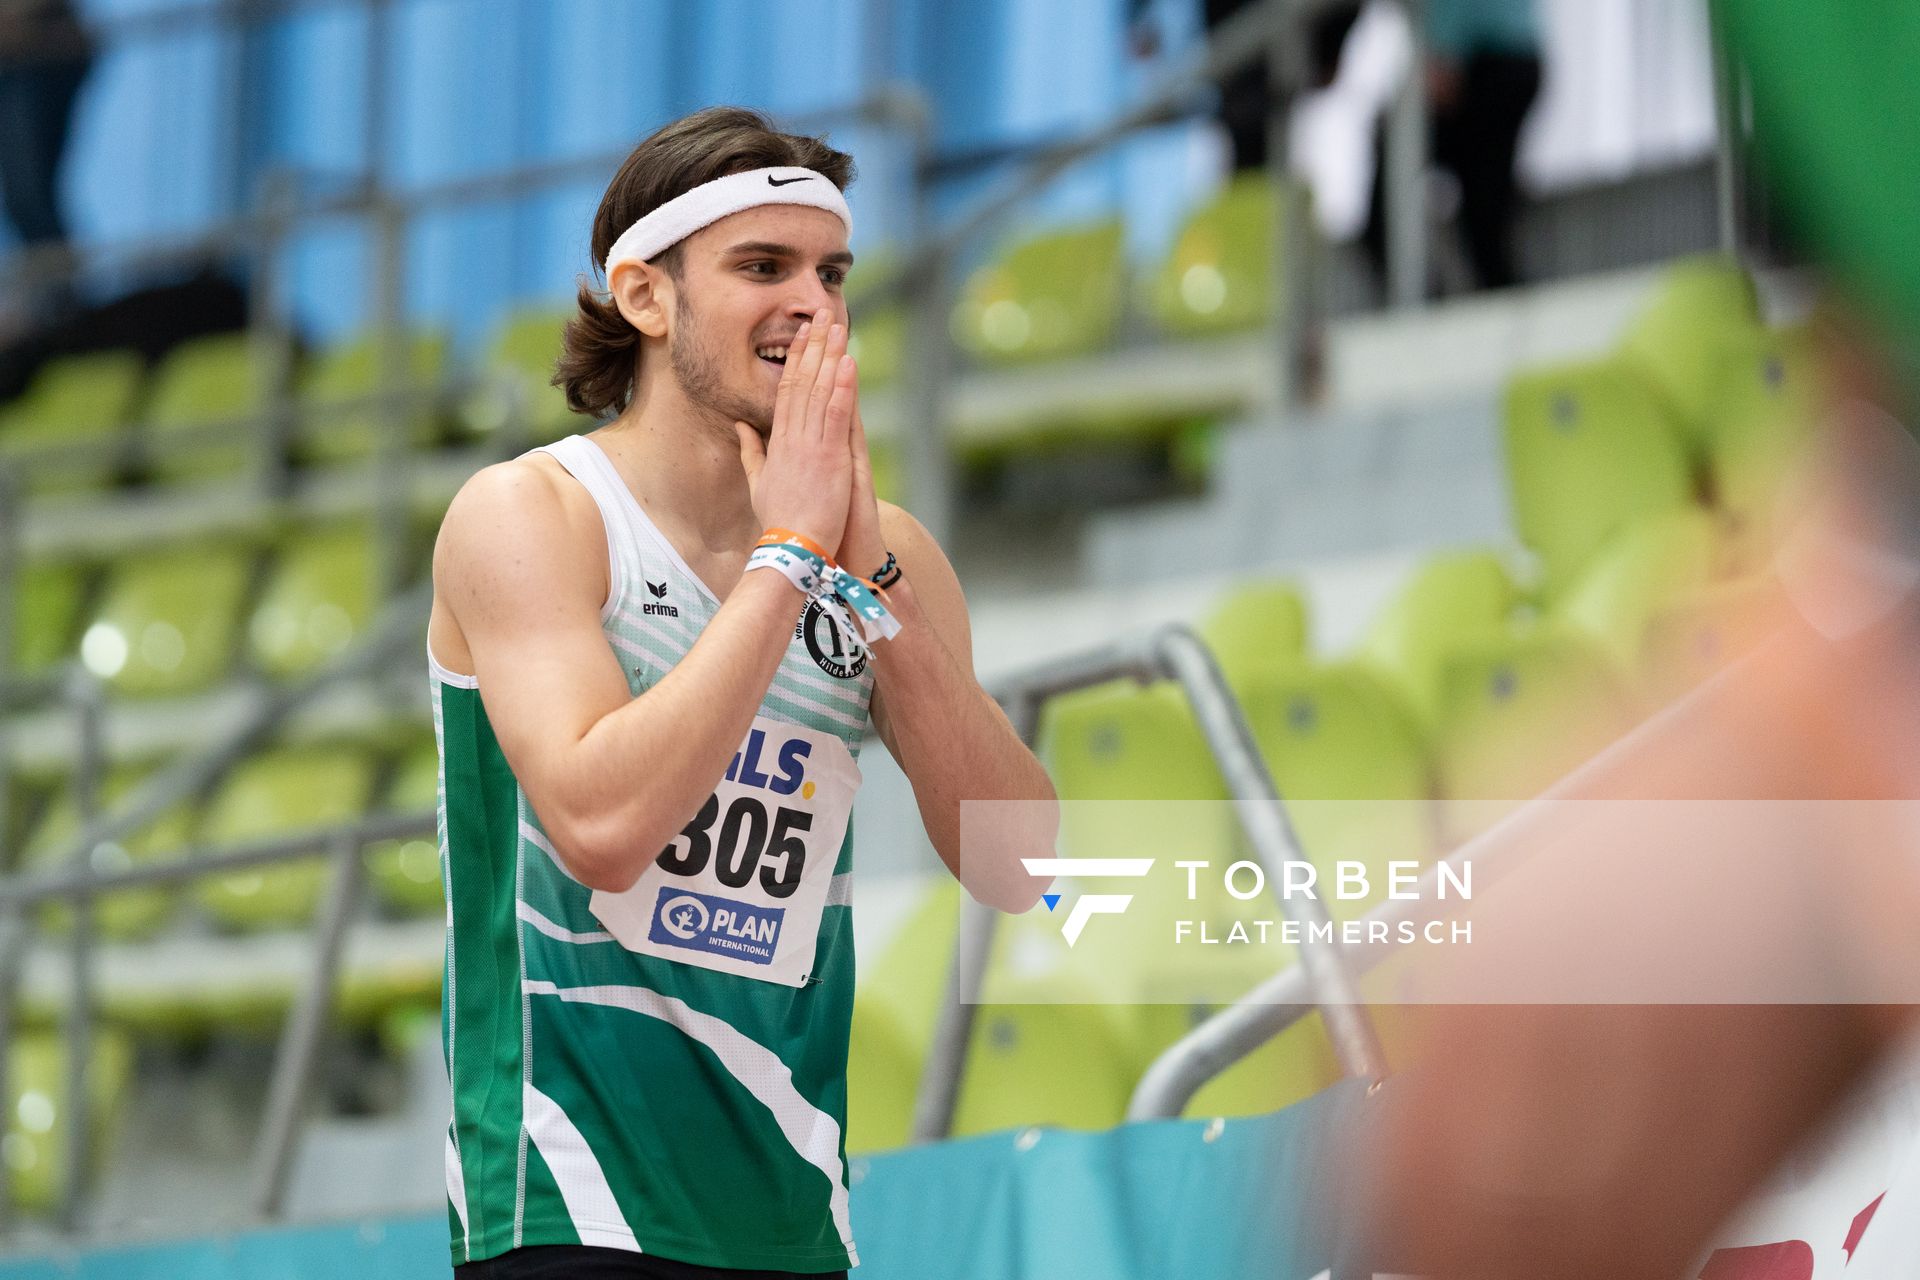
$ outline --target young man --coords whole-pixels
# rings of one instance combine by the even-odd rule
[[[593,254],[605,264],[606,294],[582,290],[557,378],[573,407],[610,423],[478,473],[454,500],[438,540],[429,648],[442,767],[441,835],[449,914],[444,1037],[455,1102],[447,1158],[453,1260],[465,1276],[673,1277],[840,1273],[853,1264],[843,1143],[854,965],[849,909],[855,757],[870,723],[909,777],[935,850],[958,877],[962,798],[1053,800],[1047,776],[973,677],[965,601],[941,549],[907,512],[875,500],[846,337],[850,159],[816,139],[778,134],[755,112],[713,108],[666,126],[639,145],[611,182],[594,221]],[[1044,823],[1004,848],[969,852],[964,883],[977,899],[1024,912],[1041,890],[1016,860],[1052,844]]]

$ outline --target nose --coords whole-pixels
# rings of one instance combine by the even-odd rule
[[[846,317],[842,301],[814,274],[798,283],[787,304],[788,315],[793,326],[813,319],[823,307],[830,311],[835,321],[843,323]]]

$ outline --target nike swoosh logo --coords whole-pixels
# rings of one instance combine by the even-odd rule
[[[811,175],[804,175],[799,177],[782,180],[776,179],[770,174],[767,180],[770,186],[778,187],[808,180],[810,179]]]

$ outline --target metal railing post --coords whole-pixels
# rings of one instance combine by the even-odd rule
[[[13,476],[0,471],[0,847],[8,873],[20,851],[11,845],[13,768],[11,726],[18,599],[22,583],[19,547],[18,485]],[[13,1107],[11,1068],[14,1027],[19,981],[31,932],[25,912],[8,908],[0,911],[0,1109]],[[10,1190],[0,1196],[0,1232],[11,1226],[13,1205]],[[0,1112],[0,1132],[4,1132],[11,1117]]]
[[[1296,40],[1299,0],[1265,0],[1262,9],[1266,24],[1263,64],[1267,89],[1266,168],[1274,212],[1271,276],[1274,294],[1275,402],[1285,410],[1300,405],[1308,395],[1308,353],[1311,340],[1315,265],[1311,260],[1310,206],[1290,170],[1291,93],[1300,80]]]
[[[268,1220],[282,1215],[302,1126],[302,1107],[333,1005],[345,936],[358,900],[363,873],[361,843],[354,832],[337,837],[331,850],[335,874],[320,923],[313,968],[307,985],[289,1016],[276,1052],[255,1163],[256,1213]]]
[[[1328,917],[1317,898],[1298,903],[1284,894],[1284,863],[1303,858],[1286,810],[1240,707],[1207,648],[1188,628],[1176,625],[1048,664],[995,684],[995,691],[1025,743],[1033,744],[1043,704],[1054,696],[1114,679],[1172,680],[1180,685],[1233,797],[1239,821],[1262,864],[1283,913],[1304,925],[1299,963],[1281,975],[1296,983],[1304,1009],[1320,1009],[1344,1072],[1373,1083],[1386,1076],[1385,1055],[1336,942],[1315,939],[1327,929]],[[966,898],[943,1004],[916,1101],[913,1141],[936,1141],[948,1135],[962,1086],[974,1014],[996,923],[995,913]]]
[[[1284,895],[1286,863],[1306,860],[1283,802],[1242,711],[1206,646],[1184,626],[1171,626],[1158,633],[1154,647],[1169,675],[1180,683],[1232,795],[1240,821],[1286,916],[1301,923],[1303,935],[1297,951],[1344,1074],[1376,1082],[1388,1074],[1383,1050],[1336,943],[1314,936],[1330,926],[1325,906],[1317,896],[1307,894],[1297,900]]]
[[[1711,17],[1715,6],[1708,5],[1711,66],[1716,116],[1715,174],[1720,251],[1737,259],[1743,248],[1745,220],[1744,158],[1745,104],[1742,66]]]
[[[1390,306],[1414,309],[1425,304],[1428,274],[1428,228],[1426,162],[1430,126],[1425,82],[1425,0],[1401,0],[1409,28],[1410,58],[1407,73],[1390,108],[1381,173],[1377,177],[1385,191],[1387,294]]]
[[[90,1158],[91,1102],[88,1091],[93,1029],[93,880],[95,846],[82,841],[75,849],[70,862],[77,883],[70,897],[69,955],[71,968],[69,1002],[64,1021],[65,1110],[61,1144],[64,1156],[59,1202],[59,1219],[64,1230],[78,1231],[86,1206]],[[103,735],[104,697],[100,684],[91,674],[76,666],[70,670],[69,690],[79,718],[79,750],[73,785],[77,813],[82,828],[92,824],[97,815],[104,753]]]
[[[932,154],[932,122],[923,103],[919,103],[911,130],[914,172],[913,223],[908,242],[936,245],[932,250],[907,262],[908,350],[915,354],[915,368],[908,425],[902,444],[908,495],[917,516],[937,541],[947,542],[953,531],[955,503],[952,441],[947,438],[946,403],[956,355],[947,324],[954,265],[949,250],[937,245],[930,234],[934,225],[929,170]]]

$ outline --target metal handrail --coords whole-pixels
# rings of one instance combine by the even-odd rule
[[[370,833],[411,833],[424,825],[417,816],[371,819],[280,841],[264,841],[220,854],[101,873],[92,866],[92,852],[105,842],[121,840],[213,782],[296,712],[339,683],[371,676],[420,639],[420,623],[433,596],[430,580],[396,596],[365,641],[335,664],[287,689],[277,689],[215,744],[147,780],[121,810],[103,817],[93,812],[102,764],[102,686],[75,663],[66,670],[81,715],[81,758],[76,776],[82,829],[60,860],[64,871],[0,880],[0,1096],[6,1096],[6,1057],[33,906],[61,897],[74,903],[70,937],[71,987],[65,1025],[65,1163],[60,1200],[60,1225],[72,1232],[82,1226],[86,1196],[87,1074],[92,1044],[92,901],[105,890],[188,879],[296,858],[329,841],[342,851],[335,895],[351,894],[357,885],[357,852]],[[309,990],[283,1033],[258,1161],[263,1211],[276,1211],[285,1187],[290,1147],[300,1139],[300,1126],[281,1110],[298,1107],[336,975],[347,909],[329,906]]]
[[[1283,891],[1285,865],[1304,858],[1284,805],[1241,709],[1207,647],[1187,626],[1172,625],[994,682],[992,692],[1006,707],[1023,740],[1032,746],[1042,705],[1061,694],[1123,678],[1146,684],[1165,679],[1179,684],[1226,782],[1242,826],[1284,913],[1303,924],[1299,970],[1312,1007],[1320,1009],[1343,1073],[1376,1083],[1388,1071],[1380,1043],[1336,944],[1322,936],[1330,919],[1317,897],[1289,898]],[[916,1099],[912,1136],[915,1142],[937,1141],[949,1135],[963,1081],[976,1007],[996,923],[996,913],[966,897],[946,992]]]

